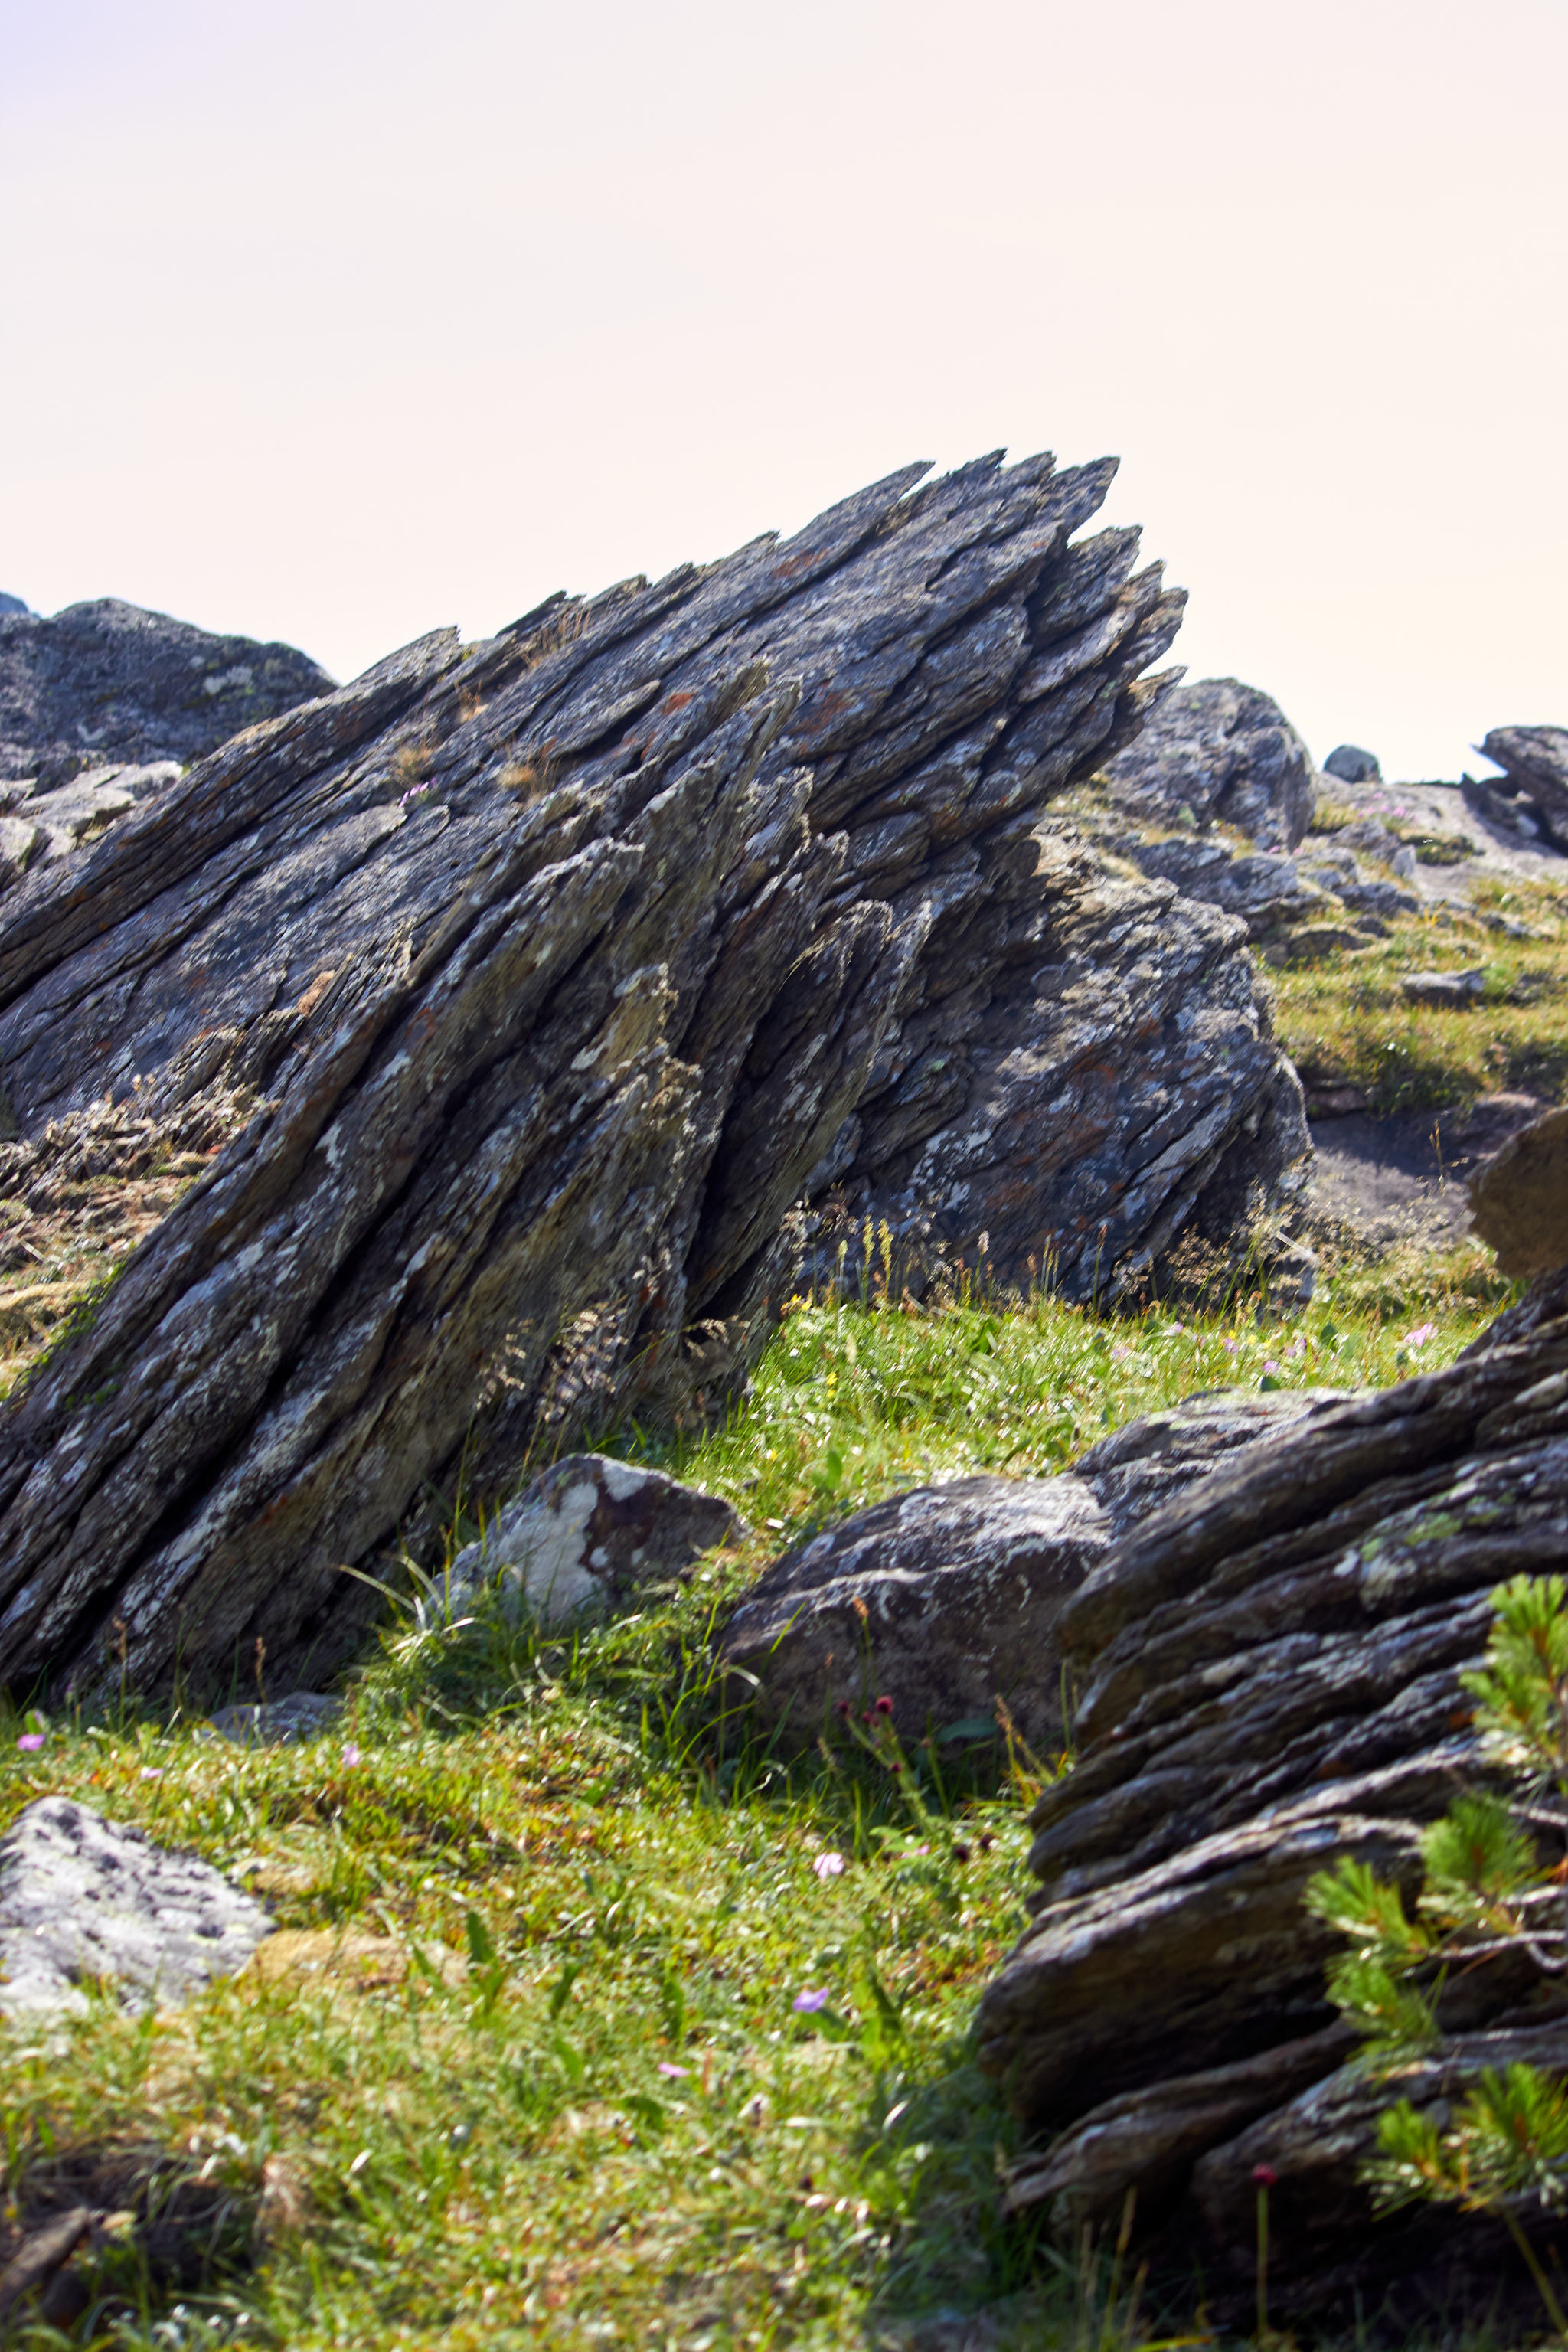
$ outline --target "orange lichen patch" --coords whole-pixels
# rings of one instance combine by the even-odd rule
[[[242,1974],[269,1984],[302,1980],[362,1990],[388,1988],[405,1982],[414,1963],[414,1948],[395,1938],[325,1929],[278,1931],[258,1947]],[[460,1956],[441,1945],[427,1944],[418,1947],[419,1958],[449,1986],[457,1988],[466,1981],[467,1969]]]

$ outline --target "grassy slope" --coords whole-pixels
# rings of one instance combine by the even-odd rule
[[[1460,1103],[1489,1092],[1520,1089],[1556,1101],[1568,1090],[1568,909],[1562,893],[1521,885],[1510,887],[1489,879],[1476,884],[1474,909],[1437,906],[1393,921],[1387,937],[1350,955],[1281,971],[1274,979],[1279,1032],[1288,1052],[1311,1084],[1347,1083],[1364,1089],[1373,1108],[1385,1111]],[[1399,983],[1407,972],[1479,969],[1485,972],[1486,996],[1474,1005],[1439,1008],[1411,1003]],[[1511,937],[1504,923],[1519,926],[1532,936]]]
[[[202,2293],[149,2280],[133,2240],[100,2260],[94,2284],[142,2308],[115,2340],[156,2344],[796,2346],[905,2342],[911,2314],[992,2305],[1005,2345],[1082,2341],[1097,2290],[1058,2276],[995,2223],[994,2164],[1010,2127],[964,2045],[976,1994],[1022,1923],[1030,1764],[983,1758],[963,1789],[900,1775],[856,1748],[787,1771],[714,1719],[704,1641],[723,1600],[762,1559],[826,1515],[957,1467],[1050,1470],[1129,1416],[1216,1383],[1382,1381],[1447,1360],[1494,1313],[1503,1290],[1473,1252],[1443,1267],[1341,1277],[1292,1323],[1163,1313],[1112,1327],[1046,1301],[1019,1313],[800,1307],[775,1341],[744,1412],[663,1458],[741,1502],[759,1534],[632,1618],[551,1644],[481,1624],[450,1637],[401,1633],[355,1686],[342,1729],[300,1748],[243,1755],[184,1727],[50,1724],[41,1750],[0,1733],[0,1824],[42,1791],[61,1790],[201,1853],[264,1891],[284,1927],[316,1933],[303,1974],[276,1981],[247,1972],[168,2018],[139,2023],[105,2001],[70,2032],[0,2032],[8,2190],[24,2197],[91,2152],[120,2147],[233,2192],[236,2205]],[[1123,2316],[1102,2341],[1137,2337]]]

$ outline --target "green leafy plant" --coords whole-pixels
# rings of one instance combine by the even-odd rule
[[[1380,1879],[1368,1864],[1348,1857],[1310,1882],[1307,1907],[1347,1937],[1350,1948],[1330,1969],[1329,1995],[1367,2038],[1369,2063],[1384,2073],[1441,2045],[1440,2000],[1452,1973],[1521,1954],[1547,1979],[1568,1975],[1568,1871],[1550,1858],[1568,1832],[1568,1593],[1563,1576],[1518,1577],[1493,1591],[1496,1616],[1484,1666],[1460,1678],[1473,1699],[1482,1756],[1506,1787],[1466,1790],[1421,1837],[1422,1887],[1409,1909],[1397,1885]],[[1363,2175],[1384,2210],[1426,2200],[1500,2218],[1517,2244],[1559,2335],[1568,2340],[1568,2319],[1519,2220],[1518,2204],[1560,2209],[1568,2196],[1568,2089],[1534,2066],[1521,2063],[1485,2071],[1462,2102],[1440,2116],[1402,2096],[1380,2118],[1377,2152]]]

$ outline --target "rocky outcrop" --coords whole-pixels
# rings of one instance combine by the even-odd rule
[[[722,1498],[687,1486],[655,1469],[586,1453],[553,1464],[455,1559],[437,1601],[444,1612],[468,1607],[487,1589],[521,1608],[544,1626],[629,1601],[645,1586],[678,1576],[712,1548],[736,1542],[749,1531],[738,1513]]]
[[[1366,1858],[1385,1875],[1411,1869],[1419,1826],[1442,1811],[1476,1758],[1459,1675],[1484,1653],[1493,1586],[1509,1573],[1561,1567],[1568,1543],[1568,1273],[1553,1276],[1451,1369],[1377,1394],[1314,1408],[1306,1424],[1263,1441],[1128,1535],[1065,1606],[1058,1635],[1082,1682],[1077,1769],[1045,1792],[1034,1812],[1035,1919],[981,2003],[979,2050],[1039,2142],[1015,2176],[1013,2203],[1044,2205],[1063,2231],[1116,2217],[1130,2189],[1164,2260],[1203,2263],[1215,2315],[1241,2315],[1251,2290],[1257,2166],[1272,2171],[1270,2294],[1280,2312],[1335,2309],[1416,2275],[1435,2234],[1375,2221],[1356,2167],[1372,2152],[1378,2105],[1322,1992],[1334,1938],[1301,1908],[1307,1880],[1340,1854]],[[1440,2013],[1450,2036],[1425,2073],[1398,2085],[1423,2105],[1514,2054],[1560,2060],[1560,1997],[1520,1979],[1510,1966],[1455,1979]],[[1446,2218],[1435,2239],[1453,2277],[1479,2251]]]
[[[332,689],[333,682],[319,666],[290,646],[217,635],[118,600],[106,598],[68,607],[49,618],[0,608],[0,779],[30,780],[38,793],[48,795],[88,771],[140,768],[166,761],[185,764],[206,756],[233,734]]]
[[[1234,679],[1210,679],[1177,688],[1164,697],[1136,741],[1104,766],[1105,782],[1115,803],[1139,818],[1205,825],[1215,821],[1233,826],[1267,850],[1291,851],[1305,836],[1317,797],[1317,772],[1305,743],[1271,698]]]
[[[117,1989],[128,2007],[174,2006],[207,1983],[242,1967],[273,1927],[268,1914],[208,1864],[160,1847],[134,1826],[113,1823],[67,1797],[46,1797],[26,1807],[0,1842],[0,2011],[16,2019],[82,2012],[87,2007],[82,1980],[100,1979]]]
[[[1043,1755],[1055,1756],[1068,1742],[1058,1622],[1068,1599],[1128,1528],[1242,1447],[1297,1419],[1321,1400],[1310,1391],[1216,1392],[1131,1423],[1083,1455],[1072,1472],[1038,1479],[971,1475],[897,1496],[850,1517],[788,1553],[769,1569],[731,1617],[722,1638],[721,1657],[753,1683],[761,1707],[797,1737],[814,1738],[842,1703],[860,1712],[879,1696],[892,1699],[897,1727],[909,1738],[992,1720],[1000,1697],[1024,1739]]]
[[[1108,868],[1047,807],[1136,731],[1180,610],[1126,530],[1074,538],[1106,494],[1109,465],[1060,472],[1043,457],[1005,469],[992,458],[921,488],[913,468],[833,509],[793,540],[535,613],[478,648],[439,631],[341,689],[241,736],[0,903],[0,1061],[23,1136],[64,1135],[105,1095],[162,1118],[217,1087],[255,1114],[0,1423],[0,1678],[88,1689],[118,1669],[118,1619],[135,1681],[221,1679],[264,1638],[271,1673],[309,1684],[357,1638],[360,1586],[342,1573],[403,1536],[434,1556],[433,1523],[405,1514],[464,1459],[471,1494],[505,1493],[531,1445],[553,1453],[647,1401],[668,1413],[731,1377],[802,1273],[871,1219],[910,1260],[985,1255],[1001,1280],[1047,1271],[1074,1297],[1131,1281],[1186,1230],[1230,1232],[1306,1148],[1299,1084],[1278,1050],[1237,922]]]
[[[1479,748],[1484,756],[1504,771],[1516,794],[1525,794],[1535,803],[1540,814],[1554,834],[1568,835],[1568,729],[1552,726],[1511,726],[1490,730]]]

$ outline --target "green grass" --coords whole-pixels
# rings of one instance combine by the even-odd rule
[[[1394,921],[1386,938],[1353,953],[1279,972],[1273,979],[1277,1026],[1282,1044],[1311,1086],[1352,1085],[1365,1090],[1371,1108],[1384,1112],[1464,1103],[1484,1093],[1517,1089],[1555,1100],[1568,1091],[1568,911],[1562,892],[1521,884],[1510,888],[1489,878],[1476,884],[1474,910],[1437,906]],[[1485,971],[1485,997],[1474,1005],[1434,1007],[1412,1003],[1402,995],[1401,979],[1415,971],[1478,969]],[[1534,935],[1517,939],[1500,926],[1509,921]]]
[[[140,2021],[102,1998],[79,2025],[0,2031],[6,2192],[16,2209],[68,2171],[121,2156],[217,2199],[205,2275],[180,2287],[150,2271],[132,2228],[90,2275],[104,2303],[72,2341],[323,2347],[901,2345],[919,2315],[986,2308],[999,2346],[1131,2347],[1181,2316],[1105,2305],[1109,2273],[1065,2272],[996,2214],[995,2168],[1012,2132],[967,2043],[976,1996],[1024,1922],[1026,1812],[1037,1782],[1026,1759],[954,1788],[851,1748],[786,1765],[718,1710],[708,1640],[728,1596],[791,1538],[902,1485],[964,1467],[1049,1471],[1127,1418],[1208,1386],[1379,1382],[1449,1360],[1508,1295],[1472,1252],[1444,1267],[1339,1274],[1302,1315],[1259,1323],[1252,1300],[1204,1318],[1163,1309],[1110,1324],[1051,1302],[910,1314],[883,1306],[797,1306],[726,1427],[658,1450],[629,1432],[623,1442],[737,1499],[758,1533],[634,1615],[550,1641],[491,1620],[435,1634],[402,1623],[351,1685],[342,1726],[306,1746],[246,1754],[182,1724],[53,1722],[35,1752],[0,1727],[0,1827],[39,1793],[62,1790],[205,1856],[267,1895],[283,1927],[316,1933],[306,1975],[241,1974],[171,2015]]]

